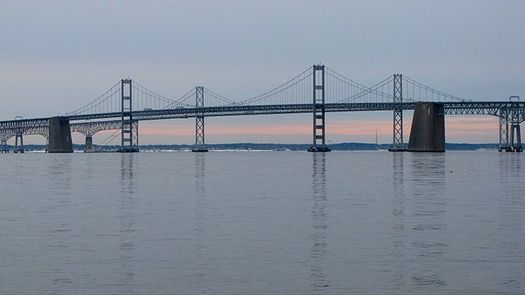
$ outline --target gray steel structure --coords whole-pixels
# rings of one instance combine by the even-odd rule
[[[198,110],[195,108],[180,108],[156,110],[138,111],[133,112],[134,119],[139,121],[178,118],[186,118],[195,117],[197,112],[203,112],[206,117],[217,116],[269,115],[278,114],[303,113],[311,113],[313,108],[313,104],[280,104],[276,105],[237,105],[206,107]],[[515,108],[519,123],[523,122],[525,117],[525,102],[519,102],[497,101],[492,102],[482,101],[470,101],[468,102],[443,102],[444,110],[444,115],[489,115],[498,116],[499,112],[502,108]],[[375,103],[329,103],[325,104],[325,112],[351,112],[374,111],[393,111],[396,106],[396,103]],[[120,112],[111,113],[70,116],[70,120],[74,121],[102,119],[120,117]],[[403,102],[401,105],[403,110],[414,110],[416,102]],[[49,118],[42,118],[35,121],[42,120],[46,120]],[[0,122],[1,127],[3,122]]]
[[[133,123],[133,108],[132,99],[133,91],[132,80],[128,79],[122,79],[121,82],[121,142],[120,152],[138,152],[138,131],[135,127]]]
[[[395,152],[400,151],[405,151],[406,149],[404,144],[403,123],[403,99],[402,74],[394,74],[393,79],[393,101],[394,105],[393,114],[393,144],[390,150]]]
[[[512,151],[509,139],[509,112],[508,108],[502,108],[499,113],[499,151]]]
[[[312,113],[313,104],[279,104],[277,105],[236,105],[195,108],[179,108],[155,110],[150,110],[132,111],[133,121],[140,121],[170,119],[193,118],[198,113],[204,113],[205,117],[220,116],[268,115],[280,114],[301,113]],[[442,102],[444,115],[486,115],[499,116],[500,109],[511,108],[515,109],[516,117],[517,122],[522,123],[525,119],[525,102],[493,101],[468,101],[464,102]],[[352,112],[375,111],[393,111],[396,106],[396,103],[329,103],[325,104],[325,112]],[[48,126],[48,117],[17,120],[0,121],[0,130],[3,131],[7,130],[24,129]],[[102,123],[106,123],[103,119],[117,118],[121,117],[121,112],[112,112],[110,113],[103,113],[67,116],[70,121],[89,124]],[[414,110],[416,102],[403,102],[401,105],[403,110]]]
[[[518,108],[514,105],[513,105],[510,112],[511,118],[510,125],[511,123],[510,134],[510,140],[509,144],[512,151],[517,152],[522,152],[523,150],[521,139],[520,122],[520,113]],[[513,98],[519,101],[519,96],[511,96],[508,101],[512,101]],[[509,130],[507,126],[507,133]]]
[[[40,135],[45,138],[47,143],[49,140],[49,123],[42,123],[46,121],[39,121],[34,126],[36,127],[30,127],[30,124],[23,124],[23,127],[0,128],[0,152],[3,153],[9,152],[9,148],[7,142],[9,139],[17,135],[17,129],[20,133],[19,136],[23,139],[22,135]],[[71,132],[77,132],[82,134],[86,137],[86,141],[100,131],[107,130],[117,130],[121,128],[121,120],[113,120],[109,121],[89,121],[70,124]],[[13,149],[14,153],[18,149],[23,149],[23,144],[19,144],[18,146],[15,140],[15,146]],[[133,120],[134,128],[137,128],[138,122]]]
[[[71,132],[77,132],[82,134],[87,137],[91,137],[97,133],[104,130],[115,130],[121,128],[121,120],[113,120],[111,121],[97,121],[89,122],[75,123],[71,124]]]
[[[205,94],[204,87],[198,85],[195,90],[195,96],[196,102],[195,106],[196,112],[195,118],[196,122],[195,127],[195,143],[192,149],[193,152],[209,152],[205,144],[205,124],[204,122],[205,114],[203,110],[205,105]]]
[[[326,113],[325,104],[325,69],[324,65],[314,65],[312,69],[313,69],[312,78],[313,76],[313,88],[312,86],[313,94],[312,112],[313,118],[313,141],[312,146],[307,150],[310,152],[329,152],[330,150],[326,143],[326,130],[325,111]]]

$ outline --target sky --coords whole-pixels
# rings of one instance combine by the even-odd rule
[[[231,0],[127,1],[10,1],[0,0],[0,120],[12,119],[18,115],[28,118],[63,114],[86,104],[121,79],[129,77],[167,97],[179,97],[194,86],[203,85],[227,97],[251,97],[279,85],[312,64],[322,63],[356,81],[370,85],[394,73],[403,73],[419,81],[458,96],[487,100],[503,100],[512,95],[518,95],[525,99],[525,36],[524,1],[436,0],[298,1],[279,0],[251,1]],[[206,120],[207,141],[211,143],[258,142],[310,143],[311,138],[311,115],[301,115],[212,118]],[[376,130],[380,142],[392,142],[392,114],[388,112],[327,114],[327,136],[329,142],[374,142]],[[447,117],[447,142],[497,142],[497,119],[489,117]],[[140,143],[193,143],[194,121],[189,119],[140,123]],[[405,118],[405,141],[409,135],[411,112]],[[45,143],[43,138],[29,136],[25,142]],[[111,132],[102,132],[95,136],[95,143],[106,138]],[[82,136],[75,134],[74,142],[83,143]]]

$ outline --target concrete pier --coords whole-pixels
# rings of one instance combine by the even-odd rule
[[[0,147],[0,153],[9,153],[9,147],[7,143],[7,140],[1,140]]]
[[[408,148],[408,151],[413,152],[445,152],[445,123],[442,104],[429,102],[420,102],[416,104],[414,112]]]
[[[17,132],[15,138],[14,153],[24,153],[23,132]]]
[[[65,117],[51,117],[49,120],[49,140],[48,153],[73,153],[73,148],[70,128],[69,119]]]
[[[84,152],[89,153],[94,152],[93,141],[93,140],[92,136],[86,136],[85,140],[84,151]]]
[[[523,148],[521,138],[521,134],[519,120],[518,122],[513,124],[511,128],[511,137],[512,151],[517,152],[523,152]]]
[[[307,151],[310,152],[329,152],[332,150],[326,145],[313,145],[309,147]]]
[[[208,152],[209,150],[205,144],[195,144],[192,148],[192,152]]]

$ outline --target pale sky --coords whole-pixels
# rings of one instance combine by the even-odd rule
[[[122,78],[129,77],[168,97],[178,97],[196,85],[204,85],[228,97],[250,97],[276,86],[313,64],[322,63],[359,82],[370,85],[394,73],[402,73],[436,88],[458,96],[492,100],[502,100],[516,94],[525,99],[524,69],[525,65],[525,1],[439,0],[415,1],[338,1],[332,0],[318,1],[231,1],[227,0],[163,1],[0,1],[0,120],[13,119],[17,114],[27,118],[62,114],[88,103]],[[210,142],[273,142],[310,143],[310,115],[225,118],[214,118],[207,121],[207,137]],[[391,142],[391,112],[355,114],[328,114],[328,138],[331,142],[354,141],[373,142],[377,128],[381,142]],[[497,120],[493,118],[447,117],[447,142],[497,142]],[[141,124],[141,143],[193,143],[193,120],[171,120]],[[410,116],[408,112],[405,131],[408,137]],[[29,142],[43,142],[43,139],[29,137]],[[101,140],[108,134],[99,134],[94,141]],[[76,134],[74,138],[77,143],[84,141]]]

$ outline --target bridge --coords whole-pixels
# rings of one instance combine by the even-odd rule
[[[327,152],[331,150],[326,143],[326,114],[333,112],[389,111],[393,113],[391,151],[420,151],[439,152],[445,150],[445,115],[486,115],[499,117],[499,151],[522,152],[520,124],[525,120],[525,102],[521,102],[517,96],[511,96],[508,101],[501,101],[461,98],[433,88],[402,74],[394,74],[371,86],[366,86],[348,78],[324,65],[314,65],[279,86],[255,96],[244,99],[232,99],[202,86],[197,86],[176,99],[166,97],[155,92],[130,79],[123,79],[111,87],[100,96],[82,107],[58,117],[22,118],[0,122],[1,151],[8,152],[7,141],[15,136],[14,152],[23,152],[23,135],[41,135],[47,139],[49,152],[72,152],[71,132],[79,132],[86,137],[85,152],[93,151],[93,135],[102,130],[120,130],[120,152],[135,152],[139,150],[139,121],[195,118],[195,135],[194,152],[208,152],[205,141],[205,117],[231,116],[278,115],[298,113],[312,113],[312,143],[309,152]],[[403,111],[414,110],[414,116],[408,146],[404,141]]]

